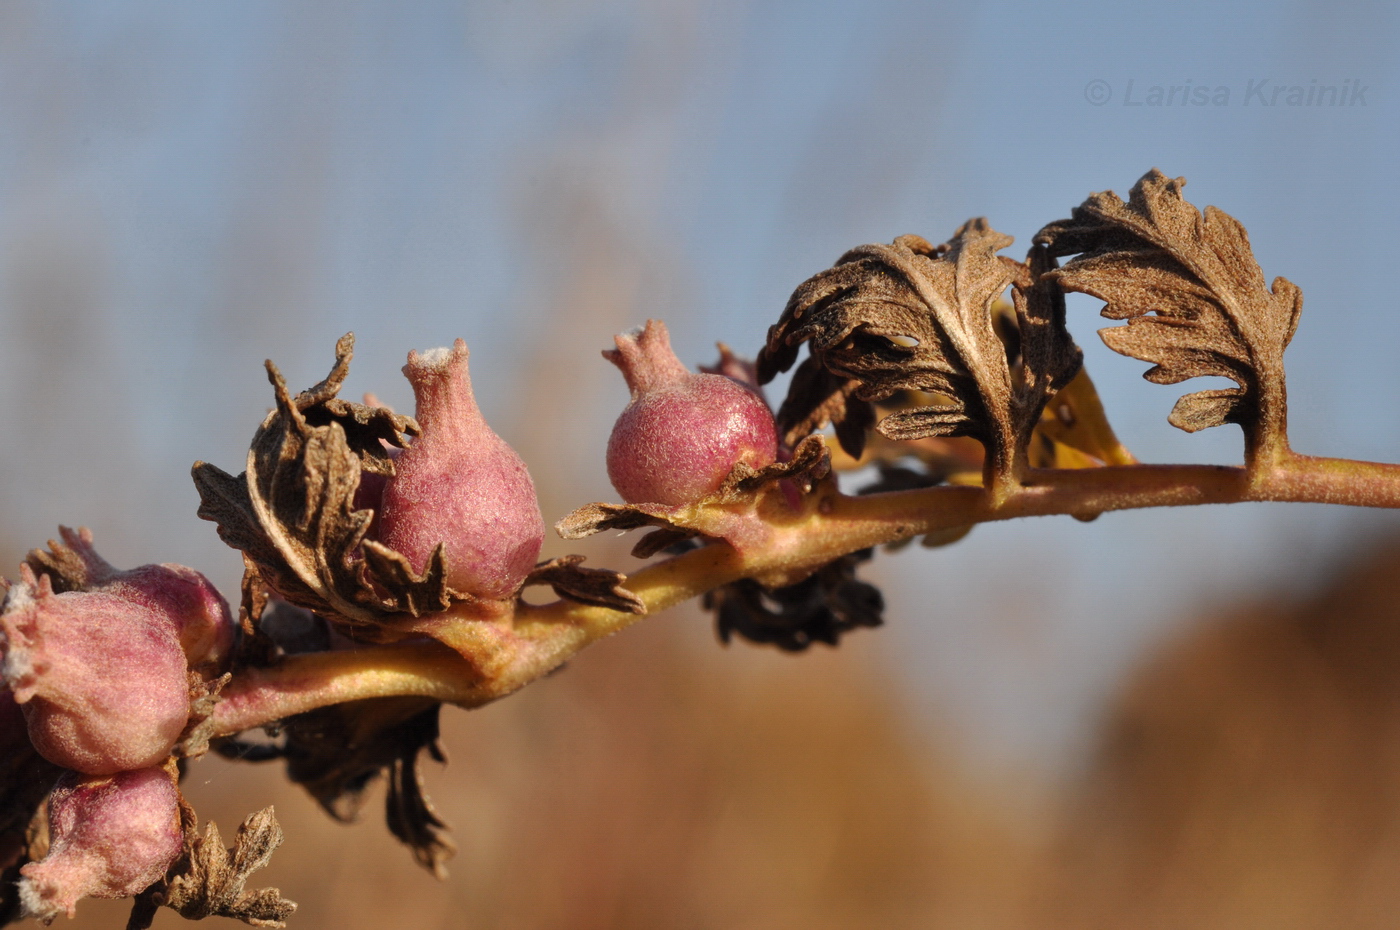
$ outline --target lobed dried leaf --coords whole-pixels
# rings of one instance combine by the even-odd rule
[[[1244,426],[1251,449],[1277,445],[1286,448],[1286,410],[1283,352],[1295,333],[1302,305],[1302,291],[1281,276],[1267,287],[1242,224],[1221,210],[1208,206],[1203,215],[1182,196],[1183,178],[1169,179],[1155,168],[1136,183],[1126,204],[1111,192],[1094,193],[1066,219],[1045,226],[1034,239],[1054,256],[1078,255],[1063,268],[1044,275],[1067,290],[1084,292],[1105,301],[1102,316],[1128,324],[1099,330],[1110,349],[1154,364],[1143,376],[1154,383],[1173,384],[1204,375],[1233,379],[1235,388],[1197,392],[1180,398],[1168,420],[1188,433],[1229,422]]]
[[[275,887],[246,891],[246,883],[250,875],[267,864],[273,852],[283,842],[283,834],[271,806],[251,815],[238,828],[233,847],[225,847],[217,825],[210,821],[202,838],[197,834],[197,820],[188,805],[182,804],[186,847],[184,855],[175,863],[165,879],[138,897],[127,926],[128,930],[144,930],[149,927],[159,906],[169,907],[186,919],[197,920],[215,916],[236,919],[255,927],[281,928],[296,909],[296,904],[283,898]]]
[[[859,457],[874,412],[870,404],[910,390],[942,395],[946,403],[902,410],[884,417],[876,429],[890,439],[911,440],[934,436],[973,436],[988,449],[999,473],[1012,469],[1017,449],[1025,444],[1048,396],[1074,376],[1081,357],[1065,329],[1063,298],[1056,286],[1037,277],[1049,256],[1032,252],[1032,268],[995,254],[1014,240],[995,231],[981,218],[960,226],[949,243],[935,247],[919,236],[901,236],[890,245],[865,245],[849,251],[831,268],[809,279],[795,290],[758,359],[759,378],[765,383],[794,363],[800,344],[807,343],[811,354],[799,369],[777,418],[788,442],[833,422],[843,449]],[[1017,339],[1023,362],[1020,380],[1013,378],[1006,347],[994,324],[994,303],[1002,292],[1014,284],[1018,322]]]
[[[439,702],[418,698],[378,698],[331,706],[289,718],[281,725],[282,745],[255,744],[229,738],[214,746],[226,758],[258,762],[284,758],[289,779],[302,786],[334,818],[346,823],[357,818],[370,784],[387,775],[386,820],[391,833],[410,847],[416,861],[439,877],[445,877],[445,863],[456,851],[446,832],[447,826],[438,816],[424,792],[420,767],[423,753],[441,763],[446,759],[439,741]]]
[[[815,643],[838,644],[842,635],[856,628],[880,626],[883,622],[883,597],[877,588],[856,578],[856,567],[871,557],[872,551],[868,549],[846,555],[824,566],[803,581],[788,586],[768,589],[752,579],[743,579],[718,588],[705,595],[702,606],[715,613],[717,634],[726,645],[735,634],[754,643],[773,645],[785,651],[803,651]]]
[[[639,596],[623,587],[627,575],[610,570],[583,568],[584,555],[568,555],[539,563],[525,579],[524,586],[549,585],[559,597],[581,603],[639,615],[648,613],[645,603]]]

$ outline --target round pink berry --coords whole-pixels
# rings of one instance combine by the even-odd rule
[[[651,319],[642,331],[616,337],[616,350],[602,353],[621,370],[631,391],[631,401],[614,426],[607,449],[607,471],[616,490],[628,503],[657,503],[669,506],[685,506],[715,492],[738,463],[761,469],[777,460],[777,439],[774,419],[765,401],[754,391],[721,374],[692,374],[673,353],[664,323]]]

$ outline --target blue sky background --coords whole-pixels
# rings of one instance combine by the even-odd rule
[[[1293,445],[1304,452],[1400,461],[1396,298],[1387,282],[1399,238],[1400,10],[1395,4],[1180,4],[1157,10],[1121,4],[617,3],[213,2],[46,3],[10,0],[0,7],[0,392],[8,426],[0,450],[0,541],[9,564],[61,522],[91,524],[113,562],[188,561],[233,590],[239,562],[198,519],[187,468],[198,457],[236,471],[270,396],[260,365],[270,356],[302,387],[324,374],[336,336],[353,328],[360,342],[350,388],[411,406],[398,369],[407,350],[467,338],[478,391],[490,420],[522,450],[543,487],[547,519],[610,494],[601,462],[609,422],[625,401],[621,381],[596,355],[614,332],[660,315],[687,361],[709,361],[716,339],[752,354],[794,286],[851,246],[915,231],[937,242],[974,214],[1018,238],[1013,253],[1094,190],[1126,191],[1150,166],[1189,178],[1188,198],[1223,208],[1247,224],[1265,276],[1286,275],[1306,293],[1304,320],[1288,357]],[[1283,505],[1106,516],[1090,526],[1059,519],[980,528],[956,547],[877,560],[892,603],[881,642],[907,681],[919,719],[965,735],[995,765],[1073,766],[1100,702],[1137,658],[1195,608],[1254,585],[1301,585],[1374,533],[1397,527],[1393,515]],[[1111,354],[1096,340],[1096,301],[1075,300],[1070,321],[1122,438],[1144,460],[1237,462],[1241,443],[1233,427],[1187,437],[1164,421],[1180,390],[1143,383],[1143,364]],[[1342,85],[1364,86],[1364,100],[1345,107],[1260,107],[1249,86]],[[1125,106],[1128,81],[1142,100],[1153,85],[1228,88],[1227,106]]]

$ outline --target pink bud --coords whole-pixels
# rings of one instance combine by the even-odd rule
[[[86,777],[70,772],[61,778],[49,798],[50,848],[44,859],[21,867],[20,900],[28,915],[49,922],[61,912],[74,917],[76,901],[84,897],[116,898],[136,895],[161,878],[181,851],[183,843],[177,789],[164,768],[147,768],[106,777]]]
[[[21,567],[21,581],[10,589],[0,619],[4,650],[3,678],[24,710],[30,741],[42,756],[57,765],[96,776],[164,763],[189,717],[187,663],[175,628],[168,615],[114,589],[54,594],[47,574],[37,581],[27,565]]]
[[[396,474],[384,487],[379,518],[380,541],[407,557],[416,569],[422,572],[438,543],[444,544],[449,586],[485,598],[511,597],[536,563],[545,531],[533,484],[523,461],[485,422],[474,398],[468,374],[466,344],[459,338],[452,347],[410,353],[404,372],[413,386],[417,402],[416,417],[423,432],[396,459]]]
[[[179,564],[151,564],[124,571],[115,568],[96,552],[91,531],[84,526],[76,532],[66,527],[59,527],[64,542],[85,564],[87,571],[86,591],[103,591],[136,603],[165,616],[177,635],[191,667],[206,666],[221,668],[232,653],[236,627],[226,600],[201,573]]]
[[[722,374],[692,374],[673,353],[664,323],[650,319],[642,332],[617,336],[616,349],[602,354],[621,369],[631,391],[631,401],[614,426],[607,449],[607,471],[615,488],[626,502],[683,506],[714,492],[739,462],[758,469],[774,462],[778,453],[774,417],[764,401],[754,392]]]

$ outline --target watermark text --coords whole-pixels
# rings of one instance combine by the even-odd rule
[[[1187,79],[1182,83],[1156,84],[1129,79],[1116,86],[1103,79],[1090,80],[1083,88],[1085,102],[1097,107],[1107,106],[1168,108],[1240,106],[1262,108],[1344,108],[1367,107],[1371,87],[1355,77],[1327,82],[1316,79],[1303,83],[1283,81],[1268,77],[1248,78],[1243,84],[1214,84]]]

